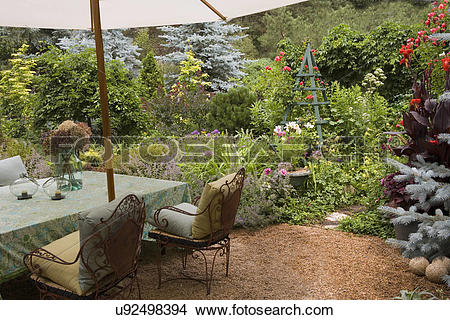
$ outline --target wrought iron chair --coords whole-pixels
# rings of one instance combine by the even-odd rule
[[[89,210],[79,215],[79,230],[25,255],[24,263],[31,272],[31,277],[40,293],[41,299],[48,298],[79,299],[110,299],[128,292],[129,297],[136,283],[139,298],[141,298],[140,288],[137,276],[137,261],[141,248],[142,235],[145,218],[145,204],[135,195],[131,194],[113,201],[104,206]]]
[[[175,206],[168,206],[158,209],[151,217],[150,221],[157,229],[149,231],[148,237],[155,239],[158,247],[158,258],[157,262],[158,274],[158,289],[162,282],[161,275],[162,271],[161,267],[162,253],[166,247],[176,247],[180,249],[183,271],[187,270],[187,257],[191,254],[193,258],[203,257],[205,264],[205,275],[204,279],[193,278],[183,273],[182,279],[189,279],[199,281],[205,285],[207,294],[210,293],[216,257],[225,255],[226,263],[226,276],[228,276],[230,255],[230,239],[229,235],[232,229],[236,215],[244,182],[245,169],[241,168],[238,172],[206,185],[201,196],[194,199],[193,205],[185,203]],[[179,229],[180,219],[184,219],[187,224],[191,223],[192,236],[174,229]],[[211,265],[209,269],[206,252],[213,252]],[[164,280],[169,281],[181,278]]]

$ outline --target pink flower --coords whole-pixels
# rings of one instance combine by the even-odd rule
[[[274,60],[275,61],[279,61],[283,58],[280,56],[276,56]]]
[[[266,168],[265,170],[264,168],[264,173],[266,176],[270,174],[271,172],[271,168]]]
[[[291,71],[291,68],[288,66],[284,66],[282,70],[285,71]]]
[[[281,55],[283,57],[285,54],[285,52],[281,51],[280,53],[280,57]]]
[[[299,86],[301,86],[305,83],[302,81],[301,81],[299,82]]]
[[[309,95],[305,98],[311,100],[315,97],[313,95]]]
[[[445,16],[444,12],[443,14],[442,12],[441,15],[440,13],[438,17],[440,18],[438,19],[443,19]]]
[[[443,9],[445,8],[445,4],[440,4],[438,8],[442,10]]]
[[[271,70],[273,69],[269,66],[267,66],[266,65],[265,70]]]
[[[435,28],[431,28],[430,31],[432,33],[434,33],[438,30]]]
[[[308,65],[305,65],[305,68],[308,69]]]
[[[318,71],[318,67],[316,65],[315,67],[314,65],[313,70]]]
[[[282,176],[286,176],[287,172],[285,169],[281,169],[280,172],[280,173]]]

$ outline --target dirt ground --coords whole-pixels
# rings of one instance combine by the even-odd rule
[[[450,299],[450,291],[446,285],[434,284],[421,277],[408,272],[408,260],[403,258],[398,250],[390,247],[381,239],[369,236],[359,236],[320,227],[293,226],[285,224],[280,224],[256,231],[238,230],[232,234],[231,246],[230,275],[225,277],[224,257],[217,257],[211,294],[207,296],[204,285],[194,281],[178,280],[163,283],[161,288],[157,290],[157,271],[155,261],[155,249],[153,245],[146,243],[140,260],[139,275],[143,299],[151,300],[164,299],[275,299],[295,300],[308,299],[391,299],[400,294],[400,290],[406,289],[412,291],[417,287],[430,292],[442,299]],[[37,292],[25,276],[0,285],[1,292],[3,299],[39,299]],[[163,258],[163,277],[176,277],[181,269],[181,262],[175,250],[170,250]],[[191,258],[188,262],[188,269],[198,275],[203,275],[204,267]]]

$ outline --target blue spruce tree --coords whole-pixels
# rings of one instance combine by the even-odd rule
[[[108,62],[114,60],[122,61],[127,69],[131,71],[136,75],[137,75],[141,62],[138,58],[140,48],[132,43],[133,39],[125,36],[121,30],[103,30],[102,32],[104,47],[105,62]],[[70,35],[60,38],[57,44],[61,49],[67,50],[71,53],[78,53],[82,51],[86,48],[95,48],[95,42],[94,35],[91,31],[75,30],[70,33]]]
[[[183,25],[177,27],[167,26],[158,28],[165,33],[160,37],[166,40],[165,46],[173,49],[173,52],[163,56],[155,57],[163,62],[171,63],[178,66],[181,61],[188,59],[185,53],[191,50],[197,58],[204,62],[202,69],[210,76],[211,88],[216,91],[226,91],[230,88],[236,85],[236,80],[242,78],[245,74],[242,70],[248,61],[244,58],[244,54],[232,46],[234,42],[245,37],[245,35],[241,35],[245,28],[235,24],[228,24],[222,21],[217,22]],[[172,79],[168,79],[169,83],[179,77],[175,74]]]

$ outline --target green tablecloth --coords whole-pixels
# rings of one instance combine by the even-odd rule
[[[17,200],[9,191],[9,187],[0,187],[0,283],[9,279],[24,271],[24,266],[22,261],[24,254],[32,250],[43,246],[57,239],[78,229],[77,220],[77,213],[81,211],[107,203],[106,173],[83,172],[83,189],[71,192],[67,199],[56,201],[50,200],[41,188],[33,198],[28,200]],[[143,196],[146,203],[147,216],[153,211],[163,206],[177,204],[190,201],[189,191],[187,183],[122,175],[115,175],[116,196],[133,193],[139,196]],[[144,239],[148,241],[147,234],[151,227],[147,222],[144,227]],[[39,180],[41,185],[46,180]]]

